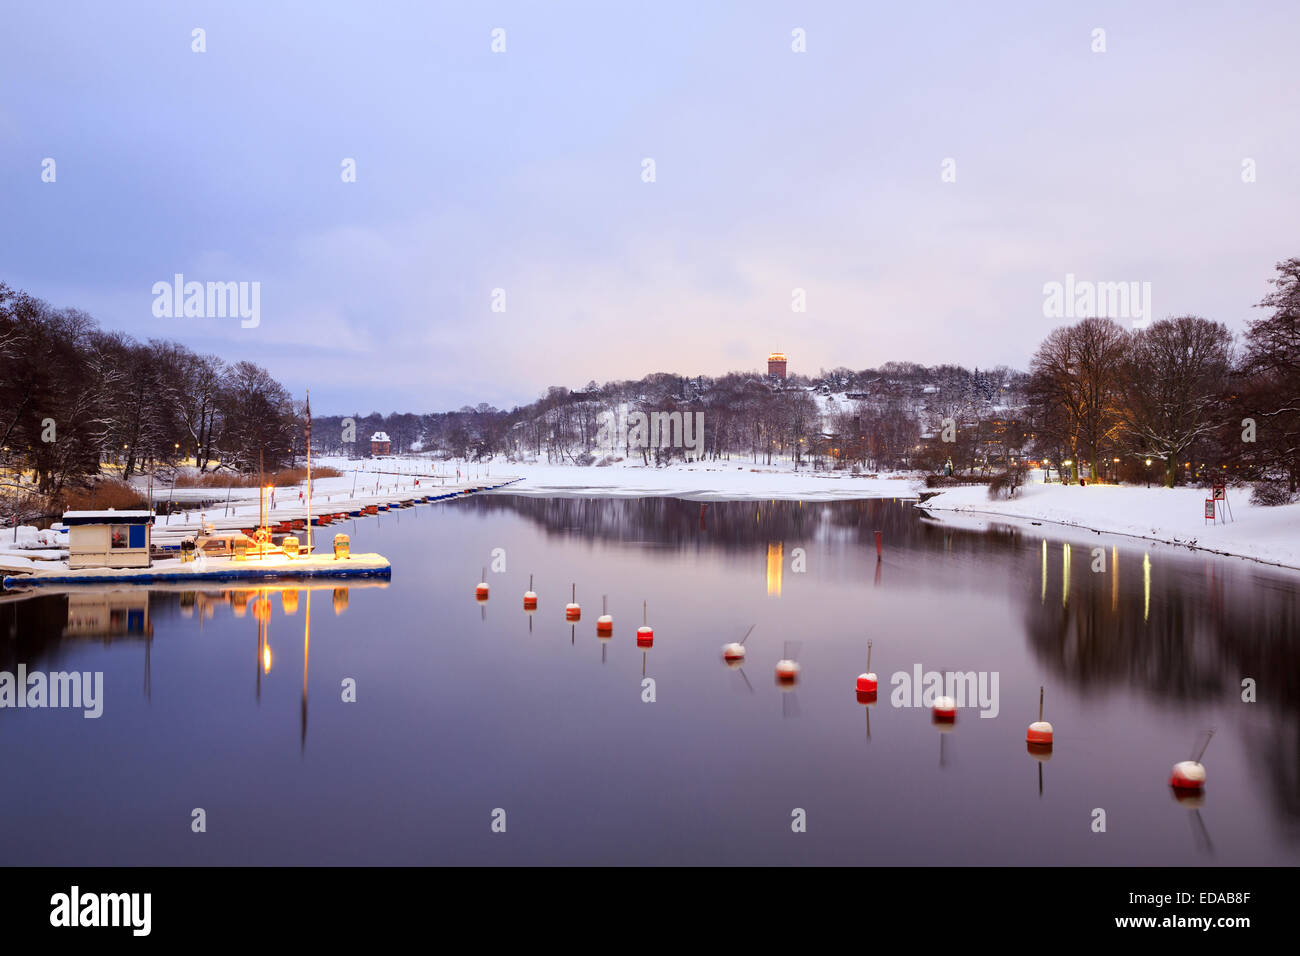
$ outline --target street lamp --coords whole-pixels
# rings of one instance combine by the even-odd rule
[[[1152,464],[1152,458],[1146,458],[1145,463],[1147,471],[1146,472],[1146,487],[1149,488],[1150,486],[1150,468]]]

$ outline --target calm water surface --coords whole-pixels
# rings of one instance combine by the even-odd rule
[[[964,864],[1297,864],[1300,850],[1300,574],[1119,538],[1067,544],[1053,534],[945,530],[902,502],[709,504],[671,499],[601,500],[490,496],[410,509],[345,525],[356,551],[382,551],[395,565],[388,586],[238,591],[97,590],[0,600],[0,669],[104,671],[104,716],[94,721],[68,710],[0,710],[5,864],[711,863]],[[999,715],[990,719],[969,708],[943,733],[925,709],[891,706],[890,675],[922,670],[997,672]],[[1168,772],[1214,726],[1204,799],[1180,803],[1167,785]],[[1026,753],[1025,726],[1036,717],[1040,684],[1057,739],[1048,762]],[[853,688],[870,639],[882,689],[875,705],[860,705]],[[772,669],[790,642],[803,671],[793,691],[776,686]],[[504,549],[505,573],[489,573],[491,600],[476,604],[472,589],[496,548]],[[719,649],[754,625],[744,668],[728,668]],[[647,653],[634,644],[644,599],[657,634]],[[612,641],[594,636],[603,594],[616,623]],[[576,627],[562,620],[573,581],[584,612]],[[530,572],[541,602],[534,616],[520,609]],[[207,833],[190,832],[194,807],[207,811]],[[1241,680],[1256,680],[1258,702],[1241,702]],[[506,810],[506,833],[491,832],[493,809]],[[791,832],[793,809],[806,811],[806,833]],[[884,530],[885,558],[877,564],[873,530]],[[1106,833],[1092,832],[1095,807],[1106,811]],[[1093,547],[1105,548],[1106,571],[1093,571]],[[643,702],[643,675],[654,680],[655,702]],[[356,703],[341,700],[347,678],[356,681]]]

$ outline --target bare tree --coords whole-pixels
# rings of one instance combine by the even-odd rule
[[[1121,421],[1135,455],[1152,457],[1165,461],[1165,485],[1173,488],[1181,455],[1197,441],[1211,436],[1220,428],[1223,393],[1232,359],[1232,337],[1225,325],[1190,315],[1157,321],[1132,335],[1124,361]]]

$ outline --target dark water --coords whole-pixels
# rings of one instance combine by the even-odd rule
[[[698,502],[482,497],[356,521],[352,550],[385,552],[395,565],[390,586],[313,590],[307,635],[308,592],[93,591],[0,602],[0,669],[104,671],[104,716],[93,721],[72,710],[0,710],[5,864],[392,863],[1290,864],[1300,863],[1300,574],[1117,538],[1074,543],[1007,531],[973,533],[936,527],[903,502],[710,504],[702,523]],[[927,670],[998,672],[998,717],[964,708],[948,733],[933,726],[928,710],[891,706],[891,674]],[[1204,799],[1179,803],[1166,783],[1172,763],[1187,758],[1212,726]],[[1036,717],[1040,684],[1057,740],[1047,763],[1026,753],[1025,726]],[[859,705],[853,688],[870,640],[882,688],[874,706]],[[775,686],[773,668],[791,641],[803,673],[792,692]],[[491,600],[477,605],[472,590],[494,549],[504,549],[505,573],[489,573]],[[745,667],[730,669],[719,649],[754,624]],[[608,595],[616,633],[607,643],[594,636],[603,593]],[[644,599],[657,636],[646,654],[634,645]],[[531,618],[520,610],[530,571],[542,600]],[[572,629],[562,615],[575,581],[583,620]],[[1257,681],[1257,703],[1241,701],[1242,678]],[[206,810],[207,833],[191,832],[191,810]],[[885,559],[877,564],[871,533],[884,530]],[[494,809],[505,809],[506,833],[491,832]],[[341,700],[344,679],[356,680],[356,703]],[[794,809],[806,812],[806,833],[791,832]],[[655,702],[643,702],[643,673],[654,680]],[[1105,547],[1106,571],[1092,571],[1097,546]],[[1106,832],[1093,832],[1094,809],[1105,810]]]

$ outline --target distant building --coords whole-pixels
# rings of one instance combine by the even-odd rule
[[[63,516],[63,523],[69,531],[69,568],[134,568],[151,566],[150,547],[150,531],[154,517],[152,511],[140,510],[117,511],[111,509],[102,511],[68,511]]]
[[[787,358],[784,352],[771,352],[768,358],[768,375],[774,378],[785,379],[787,374]]]
[[[370,443],[371,448],[370,451],[371,456],[387,455],[391,454],[391,441],[388,435],[383,431],[377,431],[371,436]]]

